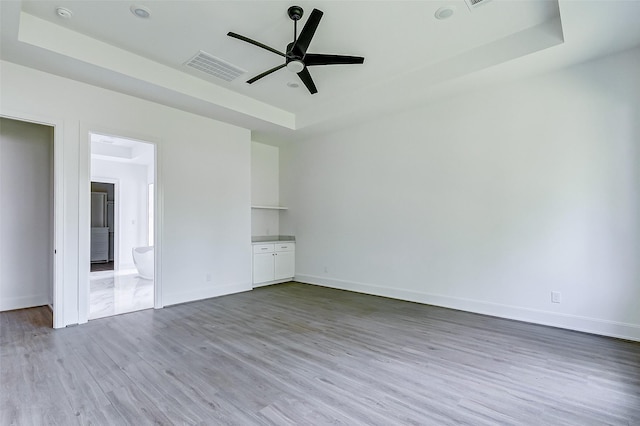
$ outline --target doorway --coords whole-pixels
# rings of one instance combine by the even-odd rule
[[[55,234],[56,226],[54,206],[54,126],[0,117],[0,203],[3,207],[0,211],[0,292],[0,311],[19,309],[47,305],[54,310],[55,276]]]
[[[90,132],[90,206],[91,227],[88,319],[91,320],[154,307],[155,279],[155,249],[152,242],[154,238],[154,206],[148,202],[156,197],[148,192],[155,189],[155,144],[123,137]]]

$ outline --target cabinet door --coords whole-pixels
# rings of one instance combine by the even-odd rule
[[[109,261],[109,249],[108,228],[104,227],[105,228],[91,228],[90,252],[90,256],[91,262],[105,262]]]
[[[274,280],[274,257],[275,257],[273,253],[256,253],[253,257],[253,283],[255,284]]]
[[[289,251],[287,252],[277,252],[275,258],[275,280],[278,280],[288,278],[293,278],[295,274],[295,251]]]

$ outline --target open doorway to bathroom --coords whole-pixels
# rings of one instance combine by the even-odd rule
[[[154,230],[155,146],[150,143],[109,135],[90,133],[91,165],[90,171],[91,187],[91,235],[90,252],[91,266],[89,280],[89,320],[150,308],[154,307],[154,295],[155,287],[153,235]]]

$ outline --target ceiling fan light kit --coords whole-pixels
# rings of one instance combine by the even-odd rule
[[[363,64],[364,57],[340,55],[307,53],[308,48],[323,15],[323,12],[314,8],[299,35],[297,33],[297,21],[301,19],[304,13],[303,9],[299,6],[291,6],[288,10],[289,18],[294,21],[294,40],[287,45],[286,53],[281,52],[269,46],[230,31],[227,35],[269,51],[285,58],[285,63],[270,69],[248,80],[247,83],[251,84],[268,75],[285,67],[291,72],[296,73],[311,94],[317,93],[317,88],[308,70],[309,66],[348,64]]]
[[[291,60],[286,64],[286,68],[290,71],[295,73],[299,73],[303,70],[305,66],[303,62],[299,60]]]

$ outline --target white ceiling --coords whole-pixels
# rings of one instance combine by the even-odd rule
[[[640,0],[491,0],[471,11],[463,0],[422,1],[310,1],[295,2],[306,10],[298,31],[314,7],[325,12],[308,52],[365,56],[364,65],[320,66],[309,68],[319,92],[311,96],[301,83],[298,89],[287,88],[287,82],[298,82],[297,76],[283,69],[249,86],[244,81],[283,62],[282,57],[225,35],[231,30],[283,51],[293,37],[293,24],[286,12],[292,1],[153,1],[149,0],[21,1],[1,0],[2,59],[127,93],[249,128],[266,139],[304,135],[418,104],[422,104],[477,87],[577,63],[640,44]],[[230,83],[183,66],[200,49],[248,71]],[[433,13],[444,4],[456,11],[449,20],[436,20]],[[132,4],[149,7],[151,18],[142,20],[130,12]],[[60,5],[74,12],[70,19],[61,19],[54,10]]]
[[[95,133],[91,133],[90,137],[91,143],[91,158],[95,159],[148,166],[153,166],[154,162],[154,144],[115,136],[113,136]]]

